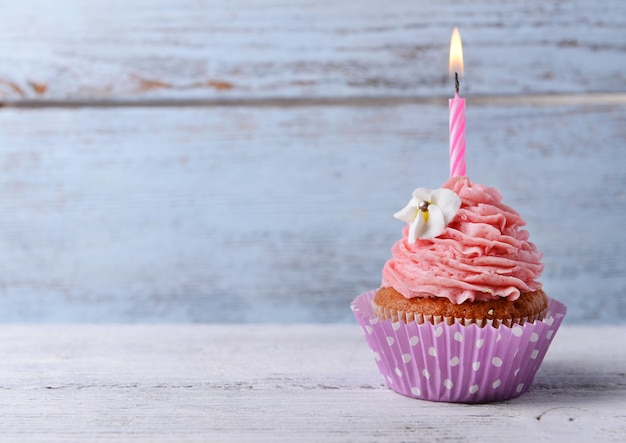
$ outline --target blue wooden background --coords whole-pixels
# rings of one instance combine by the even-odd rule
[[[458,25],[464,40],[466,72],[461,91],[467,99],[468,172],[472,180],[500,188],[507,203],[519,210],[528,222],[532,240],[544,251],[546,268],[542,281],[548,294],[569,305],[568,323],[623,323],[626,318],[626,238],[623,233],[626,177],[626,2],[575,1],[463,1],[448,5],[424,1],[290,2],[239,0],[232,2],[31,0],[0,3],[0,322],[351,322],[349,303],[358,293],[378,286],[382,266],[403,225],[392,217],[417,186],[438,187],[447,177],[447,98],[453,94],[446,67],[451,29]]]

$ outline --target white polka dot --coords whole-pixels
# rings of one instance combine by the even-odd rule
[[[417,345],[419,342],[419,338],[416,336],[412,336],[411,338],[410,336],[409,343],[412,347],[413,346]]]
[[[423,376],[427,379],[431,378],[430,377],[430,374],[427,369],[424,369],[422,372]]]
[[[472,363],[472,368],[474,371],[478,371],[479,367],[480,369],[481,363],[478,361]]]
[[[404,363],[408,363],[412,358],[411,354],[407,353],[405,353],[402,355],[402,359]]]
[[[481,349],[484,344],[484,339],[479,339],[476,343],[476,347]]]
[[[386,338],[387,342],[390,346],[394,344],[395,340],[394,337],[388,336]]]
[[[374,317],[374,318],[369,319],[369,323],[373,325],[378,323],[379,322],[379,318],[378,317]]]
[[[503,363],[502,359],[501,359],[498,357],[494,357],[492,360],[492,364],[497,367],[501,367]]]
[[[400,327],[400,322],[394,322],[393,324],[392,322],[392,327],[394,331],[397,331]]]
[[[512,328],[512,332],[514,336],[519,337],[523,334],[523,330],[519,325],[518,327],[517,325]]]
[[[552,317],[547,317],[549,318],[545,318],[544,321],[548,326],[551,326],[554,322],[554,318]]]
[[[445,388],[449,390],[452,389],[453,385],[453,382],[451,380],[447,379],[445,379],[443,383]]]
[[[374,357],[376,361],[380,361],[381,359],[381,358],[378,352],[374,352]]]
[[[514,372],[514,376],[517,376],[520,371],[520,368],[516,369]]]
[[[497,389],[501,384],[502,383],[500,379],[498,379],[493,382],[492,387],[493,389]]]
[[[546,337],[549,341],[552,338],[554,331],[555,330],[549,330],[546,335]]]
[[[517,348],[514,353],[513,355],[514,357],[518,354],[519,350],[519,348]]]
[[[502,335],[500,334],[498,334],[496,341],[497,342],[498,342],[502,339]]]
[[[454,340],[456,340],[458,342],[462,342],[463,340],[463,336],[460,332],[456,332],[454,335]]]
[[[455,357],[452,358],[449,363],[452,367],[458,366],[460,362],[459,358],[455,356]]]
[[[533,332],[530,337],[530,342],[537,342],[539,338],[538,334],[534,332]]]
[[[536,349],[532,351],[530,357],[532,359],[536,359],[538,356],[539,352],[540,351]]]
[[[395,368],[394,372],[400,377],[402,377],[403,373],[402,372],[399,368]]]
[[[443,328],[439,327],[440,328],[436,328],[434,332],[435,337],[439,337],[441,336],[443,332]]]
[[[524,386],[524,385],[525,384],[521,383],[517,385],[516,392],[519,393],[523,390]]]
[[[471,386],[470,385],[469,392],[472,394],[477,393],[479,389],[479,385],[476,384]]]
[[[387,380],[388,384],[393,384],[393,379],[391,377],[387,376]]]
[[[421,394],[421,390],[417,387],[412,387],[411,390],[412,394],[416,396],[420,396]]]
[[[373,328],[371,326],[367,325],[366,328],[366,330],[368,334],[372,334],[373,330]]]
[[[428,351],[428,354],[431,356],[435,357],[437,356],[437,352],[435,348],[434,347],[430,347]]]

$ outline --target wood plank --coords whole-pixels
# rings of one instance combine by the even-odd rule
[[[285,326],[235,325],[13,326],[0,326],[0,353],[4,356],[0,371],[1,440],[8,441],[235,441],[248,440],[297,441],[379,441],[391,435],[399,441],[473,441],[496,438],[506,429],[506,441],[622,441],[626,431],[626,374],[626,349],[621,343],[625,327],[561,327],[529,391],[519,398],[496,404],[468,405],[425,402],[402,397],[383,386],[371,354],[357,325],[314,325]]]
[[[5,6],[0,15],[0,39],[2,50],[0,61],[0,101],[38,100],[165,99],[179,98],[235,99],[278,97],[449,96],[452,88],[447,73],[448,44],[453,26],[458,25],[463,35],[467,77],[462,86],[467,96],[487,94],[515,94],[557,92],[624,92],[625,77],[626,5],[622,0],[604,0],[601,7],[586,0],[528,2],[520,0],[497,1],[464,1],[445,4],[423,0],[340,2],[330,0],[289,2],[244,0],[215,2],[190,0],[113,0],[105,2],[76,0],[53,3],[43,0],[26,0]]]
[[[379,286],[380,270],[403,226],[390,215],[403,206],[415,186],[438,187],[447,177],[447,106],[441,105],[300,107],[69,109],[1,110],[0,121],[3,133],[0,166],[0,322],[56,322],[321,322],[352,321],[348,304],[358,293]],[[519,210],[528,221],[532,239],[545,253],[546,270],[542,279],[548,293],[570,307],[566,322],[621,322],[626,312],[623,295],[626,257],[624,198],[625,130],[626,106],[476,106],[468,104],[468,172],[474,181],[501,188],[506,202]]]

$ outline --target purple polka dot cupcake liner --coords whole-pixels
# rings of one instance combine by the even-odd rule
[[[388,387],[398,393],[409,397],[432,401],[472,403],[481,403],[507,400],[521,395],[527,391],[566,313],[566,306],[553,299],[549,299],[548,310],[543,320],[510,327],[479,327],[475,324],[464,325],[457,323],[449,325],[442,323],[437,324],[381,320],[374,315],[372,304],[376,291],[372,290],[362,294],[352,302],[351,308],[364,334],[379,369]]]

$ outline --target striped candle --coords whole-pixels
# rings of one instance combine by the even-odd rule
[[[450,117],[449,121],[450,141],[450,177],[466,175],[465,154],[466,147],[465,136],[465,99],[460,98],[459,93],[459,75],[464,75],[464,68],[461,36],[457,27],[455,27],[452,34],[450,46],[450,50],[449,69],[450,75],[454,74],[455,88],[455,97],[449,100],[449,105]]]
[[[459,97],[458,91],[453,98],[449,100],[449,106],[450,116],[449,121],[450,143],[450,176],[463,176],[466,174],[465,153],[466,148],[465,133],[465,99]]]

